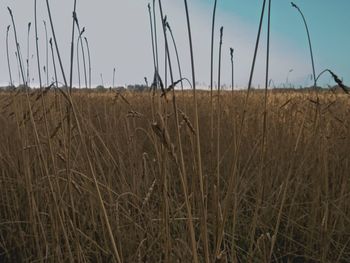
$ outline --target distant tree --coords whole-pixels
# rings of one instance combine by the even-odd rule
[[[105,87],[103,85],[99,85],[94,89],[99,92],[103,92],[106,91]]]

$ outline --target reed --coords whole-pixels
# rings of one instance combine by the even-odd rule
[[[17,58],[19,65],[19,67],[23,83],[23,85],[27,86],[26,85],[25,76],[23,67],[21,59],[20,50],[20,45],[17,38],[17,33],[14,18],[12,11],[8,6],[7,8],[9,13],[12,21],[13,30],[14,34],[16,47],[17,53]]]
[[[7,26],[6,35],[6,48],[7,62],[9,75],[10,81],[10,86],[12,87],[14,86],[12,78],[11,66],[10,62],[9,49],[9,35],[10,25]]]
[[[29,86],[30,84],[30,76],[29,67],[30,69],[29,64],[29,55],[30,43],[29,38],[30,40],[30,34],[31,24],[29,21],[27,31],[27,57],[26,61],[27,69],[27,79],[26,77],[28,85]]]
[[[166,78],[164,84],[159,74],[157,47],[155,1],[148,5],[153,61],[150,66],[155,72],[151,87],[154,93],[112,89],[108,92],[79,90],[59,81],[56,70],[56,58],[60,57],[53,34],[49,41],[54,82],[43,89],[29,89],[29,66],[25,69],[16,37],[16,58],[20,84],[21,80],[21,67],[27,75],[27,82],[16,91],[0,91],[0,180],[2,188],[0,192],[0,262],[52,261],[59,262],[261,262],[348,262],[350,258],[349,235],[350,188],[348,177],[350,158],[348,154],[350,143],[347,110],[349,106],[349,88],[341,78],[330,69],[325,69],[315,79],[315,84],[322,75],[329,74],[342,92],[320,90],[317,99],[310,98],[313,90],[294,91],[270,90],[270,55],[273,50],[270,46],[272,0],[263,2],[247,90],[234,90],[234,49],[230,48],[231,68],[231,91],[223,88],[222,52],[224,39],[224,28],[220,28],[218,45],[217,92],[198,90],[196,83],[195,52],[188,1],[184,0],[191,67],[191,81],[183,76],[175,37],[163,9],[165,1],[158,0],[159,15],[164,42]],[[85,68],[85,85],[91,87],[92,68],[88,41],[80,27],[74,4],[73,19],[73,39],[77,49],[72,57],[79,62],[73,65],[73,73],[79,65],[80,52],[88,51],[89,85]],[[264,91],[254,90],[252,86],[264,19],[267,14],[266,61]],[[11,85],[9,33],[9,25],[6,32],[7,58]],[[184,80],[191,88],[191,92],[176,89]],[[176,57],[180,79],[175,78],[172,61]],[[113,68],[112,88],[116,85],[116,68]],[[46,80],[48,84],[48,62],[46,61]],[[101,86],[105,85],[101,72]],[[27,63],[29,46],[27,41]]]
[[[41,70],[40,61],[39,46],[38,39],[39,41],[38,34],[37,16],[37,1],[35,0],[34,3],[34,16],[35,30],[36,48],[36,55],[37,59],[38,73],[40,89],[42,88],[42,83]]]
[[[88,54],[88,63],[89,67],[88,65],[89,69],[89,87],[91,90],[91,76],[92,72],[91,63],[91,59],[89,45],[88,41],[86,37],[84,37],[85,42]]]
[[[291,2],[292,7],[293,7],[298,11],[302,18],[304,23],[307,34],[309,47],[310,54],[312,67],[313,75],[314,84],[314,88],[318,87],[317,86],[316,77],[315,68],[313,52],[312,47],[310,34],[309,29],[307,24],[306,19],[304,15],[301,10],[295,3]]]
[[[45,45],[46,61],[45,71],[46,73],[46,86],[49,86],[49,61],[48,63],[49,59],[49,42],[47,28],[46,22],[44,19],[43,21],[45,33]]]
[[[49,2],[49,0],[46,0],[46,3],[48,14],[51,27],[52,34],[55,46],[58,59],[61,70],[62,75],[64,83],[64,85],[67,89],[68,85],[67,80],[66,81],[66,76],[64,70],[63,64],[61,58],[58,45],[56,36],[53,23],[50,7]]]

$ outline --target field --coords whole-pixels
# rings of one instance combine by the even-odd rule
[[[135,57],[154,73],[151,84],[145,76],[145,84],[117,88],[115,84],[116,68],[113,68],[113,84],[108,90],[104,86],[103,74],[100,72],[101,85],[96,85],[97,72],[93,72],[88,38],[78,19],[77,0],[73,1],[72,21],[65,22],[64,27],[72,25],[70,49],[58,47],[64,37],[55,34],[55,22],[61,14],[52,15],[49,0],[39,9],[47,11],[43,17],[37,15],[37,1],[33,0],[34,34],[28,22],[26,47],[19,44],[14,17],[22,10],[8,8],[9,18],[6,33],[6,51],[9,85],[0,92],[0,262],[125,262],[150,263],[154,262],[235,263],[350,262],[350,88],[331,70],[326,68],[317,75],[306,16],[294,2],[290,5],[305,25],[312,68],[311,87],[297,89],[289,80],[290,68],[284,84],[270,85],[274,80],[270,71],[271,0],[263,1],[248,85],[236,90],[235,77],[236,49],[230,48],[230,68],[224,67],[223,75],[230,73],[230,85],[223,84],[221,77],[222,55],[224,34],[223,25],[216,31],[215,20],[217,0],[213,1],[211,47],[208,62],[210,85],[204,90],[198,90],[194,54],[201,44],[193,45],[190,13],[186,0],[183,7],[187,25],[181,38],[188,40],[186,67],[182,68],[175,38],[160,0],[148,4],[149,51],[153,56],[153,61],[142,61],[130,47],[128,60]],[[254,77],[259,48],[265,40],[266,63],[263,88],[254,89],[254,83],[260,86]],[[144,33],[144,23],[132,12],[128,12],[134,21],[123,24],[125,28],[136,22]],[[336,86],[320,87],[320,76],[328,75]],[[118,35],[113,24],[113,30],[98,26],[99,31]],[[38,33],[38,20],[43,22],[45,37]],[[143,41],[138,48],[144,48],[145,37],[138,37]],[[103,2],[101,8],[103,16],[107,8]],[[133,68],[129,73],[139,80]],[[287,14],[284,6],[278,13]],[[125,2],[121,1],[117,5],[122,8]]]
[[[197,91],[198,113],[194,108],[192,91],[180,92],[161,97],[159,93],[145,92],[104,92],[74,91],[70,94],[54,88],[27,92],[0,92],[0,212],[0,262],[190,262],[194,260],[216,262],[350,262],[350,177],[349,98],[346,94],[327,91],[286,92],[270,90],[265,101],[264,92],[256,91],[221,92],[213,97],[212,110],[210,92]]]

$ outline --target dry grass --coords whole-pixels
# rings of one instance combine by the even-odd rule
[[[152,116],[152,93],[95,93],[73,92],[71,114],[67,114],[67,105],[70,98],[52,90],[41,97],[37,91],[28,95],[24,93],[0,93],[0,183],[0,262],[67,262],[74,260],[78,262],[107,262],[112,260],[126,262],[189,262],[193,260],[189,223],[193,224],[199,261],[204,262],[201,210],[202,200],[197,173],[196,133],[191,107],[192,95],[188,92],[178,103],[179,117],[184,163],[182,167],[173,111],[169,111],[172,102],[158,98],[154,107],[160,109]],[[205,205],[210,254],[214,263],[215,244],[219,234],[224,198],[231,197],[232,201],[225,221],[223,242],[216,262],[246,262],[249,258],[254,262],[350,262],[350,172],[349,101],[345,95],[326,92],[319,94],[319,102],[310,99],[311,93],[270,92],[267,107],[266,149],[263,166],[261,167],[261,146],[263,130],[264,92],[251,92],[242,129],[241,124],[245,92],[236,92],[233,97],[222,91],[220,121],[220,189],[216,189],[217,171],[211,165],[217,153],[211,153],[210,130],[210,93],[198,92],[198,110],[204,181]],[[227,194],[228,182],[234,176],[234,191]],[[186,188],[191,212],[187,212],[184,192]],[[214,111],[218,111],[215,98]],[[253,245],[250,237],[253,228]],[[242,130],[241,142],[237,141]]]

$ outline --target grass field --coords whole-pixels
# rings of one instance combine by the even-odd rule
[[[307,34],[311,61],[313,86],[297,90],[270,87],[270,34],[271,0],[263,1],[248,85],[240,90],[234,90],[234,49],[230,47],[231,65],[230,91],[222,89],[221,76],[222,45],[225,29],[220,28],[219,46],[214,45],[216,8],[217,0],[213,1],[212,30],[210,61],[210,85],[208,90],[197,90],[194,57],[189,9],[186,0],[184,4],[187,26],[188,50],[191,72],[182,72],[176,41],[162,8],[162,0],[148,4],[150,37],[153,59],[149,65],[154,71],[152,84],[144,77],[146,85],[135,85],[135,90],[115,88],[116,68],[113,69],[113,87],[106,91],[101,73],[101,85],[92,89],[92,71],[88,38],[84,37],[85,27],[80,27],[74,1],[69,69],[63,66],[50,7],[46,0],[47,17],[44,17],[46,53],[45,67],[39,46],[37,2],[33,0],[35,38],[30,35],[31,22],[27,29],[27,60],[21,53],[12,9],[8,7],[10,21],[6,33],[6,52],[10,86],[0,92],[0,262],[125,262],[150,263],[154,262],[235,263],[304,262],[341,263],[350,262],[350,110],[349,89],[332,70],[326,69],[316,75],[310,35],[304,14],[296,4],[291,3],[303,20]],[[262,32],[266,34],[265,89],[253,89],[255,67]],[[35,39],[37,75],[30,72],[30,46]],[[323,90],[317,82],[323,74],[328,74],[337,85]],[[19,82],[14,86],[12,68],[16,63]],[[82,89],[73,88],[77,75]],[[165,65],[162,69],[158,61],[164,59]],[[213,66],[218,59],[217,76]]]
[[[73,92],[71,96],[57,90],[42,92],[38,91],[0,93],[0,262],[108,262],[114,260],[124,262],[191,262],[195,256],[202,263],[208,254],[212,262],[350,262],[350,176],[349,100],[348,95],[326,91],[318,93],[269,91],[265,115],[264,92],[251,91],[248,100],[246,91],[222,92],[218,103],[218,96],[214,97],[213,108],[214,122],[210,121],[210,92],[197,92],[199,131],[196,129],[191,92],[176,92],[177,114],[174,110],[171,96],[163,98],[150,92]],[[200,156],[196,141],[199,135]]]

